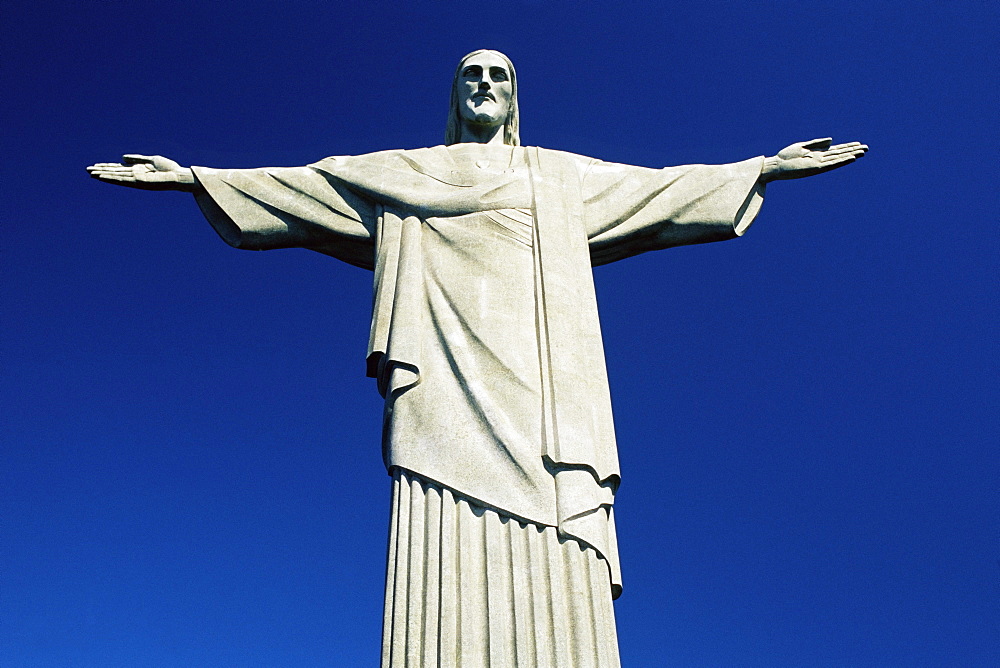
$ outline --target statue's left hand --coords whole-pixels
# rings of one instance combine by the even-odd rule
[[[760,178],[762,182],[777,180],[801,178],[832,170],[850,163],[863,156],[868,151],[868,146],[857,142],[845,143],[831,146],[831,137],[793,144],[781,150],[776,156],[765,159]]]

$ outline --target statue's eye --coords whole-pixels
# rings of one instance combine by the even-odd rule
[[[493,80],[496,81],[508,81],[508,76],[506,71],[501,68],[492,68],[490,73]]]
[[[471,77],[477,76],[481,74],[481,69],[477,66],[469,66],[463,70],[462,76]]]

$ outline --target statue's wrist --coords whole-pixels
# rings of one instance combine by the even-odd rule
[[[189,192],[193,193],[197,191],[199,187],[199,183],[193,172],[190,168],[181,168],[175,171],[177,179],[177,189],[184,192]]]
[[[778,172],[779,159],[776,155],[771,157],[765,157],[762,164],[761,173],[759,179],[762,183],[766,183],[775,179]]]

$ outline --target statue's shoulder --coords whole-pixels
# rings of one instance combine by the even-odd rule
[[[441,183],[463,187],[474,185],[457,165],[447,146],[435,146],[426,148],[389,150],[351,156],[332,156],[314,163],[309,167],[348,182],[380,184],[374,189],[379,190],[391,184],[413,183],[412,178],[416,175],[422,175]]]
[[[588,163],[593,160],[592,158],[585,156],[565,151],[540,147],[524,147],[525,149],[532,150],[536,150],[542,154],[554,158]]]
[[[405,149],[392,149],[363,154],[329,156],[310,165],[319,167],[326,166],[341,166],[352,163],[387,163],[401,160],[402,154],[413,152]],[[417,152],[426,149],[416,149]]]
[[[528,146],[530,147],[522,147],[525,151],[537,153],[539,165],[545,173],[552,172],[562,175],[562,178],[571,178],[574,173],[577,178],[582,179],[591,165],[598,161],[589,157],[560,150]]]
[[[361,174],[416,171],[425,174],[434,174],[445,173],[450,169],[451,161],[444,146],[437,147],[410,149],[394,149],[356,155],[331,156],[318,161],[308,166],[314,169],[342,178],[349,178],[356,174]]]

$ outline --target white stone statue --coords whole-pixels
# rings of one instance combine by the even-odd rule
[[[483,49],[461,59],[453,83],[445,146],[327,158],[306,167],[229,170],[182,166],[161,156],[125,155],[124,164],[100,163],[87,168],[98,180],[132,187],[192,191],[205,216],[227,243],[245,249],[305,247],[374,272],[374,301],[367,368],[385,399],[383,457],[393,481],[382,656],[383,667],[611,667],[619,665],[612,600],[622,592],[612,507],[620,476],[591,267],[657,249],[742,236],[758,213],[768,181],[808,176],[840,167],[864,155],[868,147],[856,142],[832,146],[829,138],[793,144],[770,158],[759,157],[733,164],[672,167],[659,170],[610,163],[563,152],[519,145],[516,75],[507,56]]]

